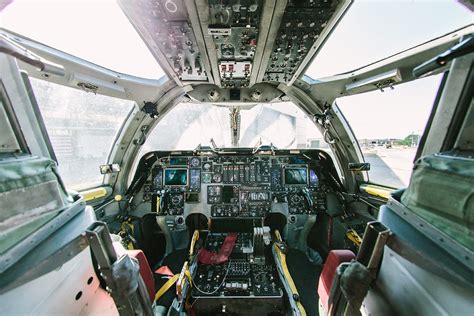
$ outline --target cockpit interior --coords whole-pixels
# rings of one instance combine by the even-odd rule
[[[467,1],[442,1],[398,17],[365,28],[393,35],[370,39],[371,51],[388,52],[390,43],[413,37],[410,44],[364,64],[356,63],[369,57],[359,45],[359,36],[330,42],[360,28],[378,3],[347,0],[166,0],[71,2],[68,7],[40,1],[23,4],[23,15],[21,1],[0,1],[0,86],[0,253],[0,315],[468,315],[472,309],[474,276],[473,191],[474,167],[473,112],[474,6]],[[103,47],[115,45],[113,38],[104,37],[80,52],[103,54],[105,64],[129,54],[128,67],[144,64],[141,71],[152,73],[149,77],[121,72],[37,39],[43,28],[52,39],[94,38],[94,29],[79,25],[77,38],[66,30],[77,26],[74,17],[92,21],[99,10],[104,29],[131,27],[114,38],[125,45],[108,54]],[[338,57],[341,50],[355,60],[355,67],[323,77],[317,73],[346,61]],[[133,51],[141,46],[163,74],[154,78],[154,68]],[[381,15],[387,18],[399,6],[413,9],[420,4],[387,3]],[[53,22],[66,20],[61,11],[72,13],[69,27]],[[411,35],[400,31],[412,21],[418,21]],[[431,33],[427,30],[432,15],[440,19]],[[125,42],[127,34],[133,34],[138,42]],[[23,35],[23,25],[37,29]],[[36,25],[33,15],[45,22]]]

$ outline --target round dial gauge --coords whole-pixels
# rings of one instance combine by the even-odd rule
[[[202,176],[202,182],[205,183],[211,183],[212,179],[212,174],[208,173],[203,173]]]
[[[295,194],[291,196],[291,202],[295,204],[299,204],[302,200],[302,197],[296,194]]]
[[[218,173],[215,173],[213,176],[213,182],[218,183],[220,183],[222,180],[222,175]]]
[[[182,200],[182,196],[180,195],[174,195],[173,197],[172,195],[171,201],[173,205],[178,205],[180,204]]]
[[[210,171],[212,166],[211,165],[209,162],[207,162],[203,164],[203,170],[206,171]]]
[[[198,167],[200,164],[200,159],[196,157],[194,157],[189,160],[189,165],[192,167]]]

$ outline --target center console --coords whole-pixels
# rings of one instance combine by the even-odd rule
[[[199,262],[193,279],[193,286],[191,294],[193,309],[197,315],[233,314],[241,314],[244,309],[246,315],[268,315],[274,313],[278,314],[284,312],[284,289],[279,278],[271,251],[271,241],[269,227],[255,227],[252,232],[239,232],[232,252],[225,263],[217,264],[203,264]],[[210,233],[206,239],[204,249],[216,253],[221,249],[229,233]]]

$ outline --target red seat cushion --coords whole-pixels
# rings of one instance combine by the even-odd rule
[[[135,258],[139,262],[140,270],[140,274],[147,288],[150,298],[151,302],[153,302],[155,294],[155,289],[153,273],[152,272],[146,257],[143,251],[141,250],[128,250],[126,251],[128,255]]]
[[[332,284],[335,274],[337,268],[341,263],[348,262],[355,258],[355,254],[352,251],[343,249],[345,250],[331,250],[329,253],[325,263],[322,270],[319,280],[318,289],[318,293],[323,307],[326,312],[327,310],[327,305]]]

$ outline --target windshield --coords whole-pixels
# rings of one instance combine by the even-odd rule
[[[312,78],[318,78],[325,77],[354,70],[379,60],[390,56],[473,23],[472,13],[464,6],[453,0],[444,0],[428,1],[424,0],[398,1],[391,1],[355,0],[332,34],[307,70],[306,75]]]
[[[165,74],[145,44],[119,7],[115,0],[107,0],[93,1],[89,0],[81,1],[15,0],[0,12],[0,26],[9,30],[93,63],[118,72],[151,79],[159,79]]]
[[[282,103],[258,104],[249,109],[240,109],[237,117],[231,115],[232,108],[222,107],[208,104],[190,103],[181,103],[174,108],[160,121],[149,135],[141,150],[142,153],[155,150],[193,150],[200,144],[209,146],[211,137],[218,147],[253,147],[260,142],[265,145],[272,144],[280,149],[313,148],[323,148],[328,149],[328,145],[324,142],[323,137],[317,128],[311,121],[297,106],[290,102],[280,102]],[[239,135],[236,145],[232,141],[232,135],[231,126],[237,119],[240,123]]]

